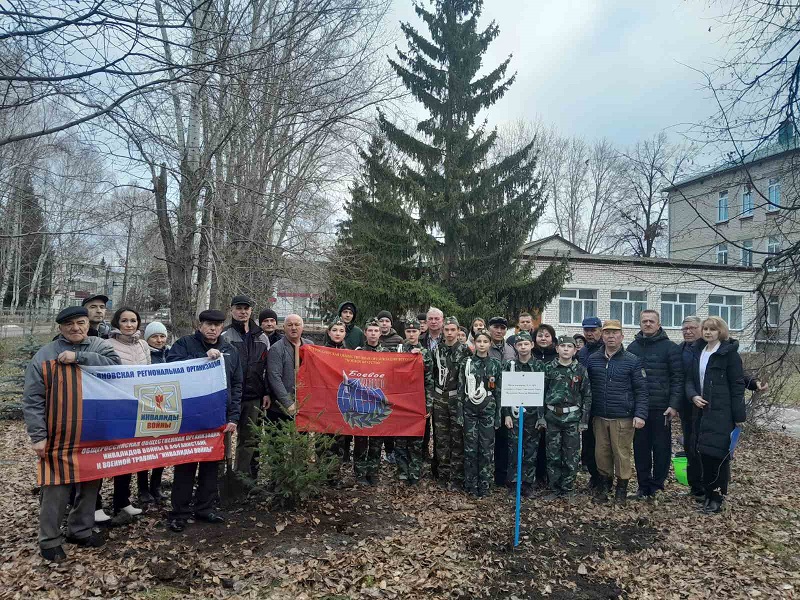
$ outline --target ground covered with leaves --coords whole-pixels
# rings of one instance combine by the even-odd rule
[[[102,550],[66,546],[70,559],[56,566],[45,563],[36,552],[37,499],[34,493],[34,458],[20,422],[0,422],[0,463],[3,485],[0,489],[1,539],[0,598],[230,598],[301,599],[412,598],[567,599],[800,598],[800,442],[778,433],[751,434],[740,444],[733,468],[733,482],[723,514],[705,516],[674,482],[656,502],[629,501],[627,507],[596,506],[583,494],[572,503],[534,498],[523,503],[523,544],[512,550],[513,500],[506,490],[497,489],[489,498],[477,500],[442,490],[428,479],[413,489],[391,479],[395,469],[385,463],[380,487],[355,488],[350,473],[344,474],[344,488],[332,490],[300,511],[269,511],[255,502],[229,507],[226,525],[196,524],[175,535],[164,528],[165,508],[149,510],[132,525],[107,531],[108,543]]]

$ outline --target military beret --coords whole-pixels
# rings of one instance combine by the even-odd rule
[[[501,316],[495,316],[490,319],[488,323],[489,326],[494,325],[499,325],[507,328],[508,324],[508,320]]]
[[[341,318],[337,317],[336,316],[329,324],[327,328],[327,330],[331,330],[333,327],[338,325],[341,326],[345,326],[344,322]]]
[[[369,319],[368,319],[365,324],[365,329],[368,327],[373,326],[378,327],[380,326],[377,317],[373,317]]]
[[[569,344],[574,346],[577,345],[574,337],[569,335],[562,335],[558,337],[557,341],[557,345],[565,344]]]
[[[388,318],[389,320],[393,320],[392,314],[388,311],[386,310],[382,310],[377,314],[376,319],[379,320],[383,318]]]
[[[597,317],[588,317],[582,320],[582,328],[598,328],[602,327],[602,321]]]
[[[199,322],[204,322],[221,323],[225,321],[225,315],[222,311],[213,309],[211,309],[202,311],[198,317]]]
[[[459,323],[456,317],[452,316],[451,316],[444,319],[444,325],[454,325],[459,326]]]
[[[253,301],[246,295],[237,295],[232,298],[230,305],[232,306],[239,305],[246,305],[250,307],[254,305]]]
[[[63,309],[56,315],[56,323],[61,324],[71,319],[79,317],[88,317],[88,310],[83,306],[72,306]]]
[[[96,294],[86,298],[82,302],[82,306],[86,306],[89,303],[94,300],[101,300],[105,303],[108,303],[109,299],[106,295],[100,294]]]
[[[420,329],[420,321],[417,319],[413,318],[406,320],[405,326],[405,330],[414,329]]]
[[[522,341],[533,342],[533,339],[529,331],[521,331],[520,332],[516,334],[515,341],[515,343]]]

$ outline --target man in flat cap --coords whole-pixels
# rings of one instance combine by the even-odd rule
[[[244,346],[244,336],[251,330],[258,326],[252,319],[253,307],[254,303],[247,295],[235,295],[231,301],[230,310],[231,322],[223,330],[221,337],[228,343],[241,353]]]
[[[105,318],[109,299],[105,294],[96,294],[85,298],[82,302],[82,306],[86,308],[89,320],[89,327],[88,336],[95,337],[107,338],[111,330],[111,326],[105,322]]]
[[[434,382],[433,403],[434,450],[437,470],[436,475],[441,484],[451,490],[464,490],[464,447],[463,426],[458,424],[457,419],[459,404],[458,392],[459,372],[465,360],[471,353],[467,346],[458,341],[459,324],[457,319],[451,316],[444,319],[443,332],[443,341],[437,344],[433,350],[433,378]]]
[[[234,347],[221,338],[225,315],[221,310],[204,310],[198,317],[199,327],[193,335],[185,336],[176,341],[167,353],[167,363],[207,357],[212,360],[224,357],[228,394],[226,406],[226,422],[225,433],[234,432],[240,417],[243,376],[239,354]],[[218,496],[217,486],[219,461],[208,461],[175,465],[171,499],[172,507],[168,519],[168,528],[174,532],[180,532],[184,530],[190,517],[194,514],[194,518],[211,523],[221,523],[225,520],[216,507]],[[192,502],[193,492],[196,476],[198,484],[193,507]]]
[[[597,316],[583,318],[582,324],[583,334],[587,342],[577,353],[576,358],[584,367],[588,367],[588,360],[590,355],[604,348],[602,337],[602,322]],[[591,405],[585,409],[589,412],[588,419],[588,428],[582,433],[581,456],[581,463],[586,468],[590,475],[589,485],[590,489],[594,489],[600,480],[595,457],[595,438],[592,424]]]
[[[516,349],[508,345],[505,339],[508,323],[503,316],[494,316],[488,320],[488,327],[491,337],[491,345],[489,351],[489,356],[498,360],[503,365],[510,360],[517,358]],[[500,426],[495,432],[495,451],[494,455],[495,465],[495,483],[499,486],[508,485],[510,481],[508,470],[509,458],[509,428]]]
[[[108,366],[121,364],[119,357],[108,343],[98,337],[90,337],[88,333],[90,324],[88,312],[85,307],[68,307],[60,312],[56,318],[60,332],[57,338],[40,349],[26,368],[23,397],[23,411],[26,427],[34,451],[42,461],[46,458],[49,448],[48,443],[56,434],[56,424],[49,421],[48,403],[63,401],[58,397],[59,389],[47,392],[44,373],[47,363],[54,361],[66,365]],[[64,538],[60,526],[73,487],[71,483],[43,485],[41,495],[39,541],[41,555],[48,561],[61,561],[67,557],[63,549]],[[67,520],[67,541],[82,546],[99,547],[105,543],[102,536],[93,532],[96,497],[102,480],[77,482],[76,498]],[[74,413],[65,412],[60,419],[75,419]],[[70,422],[62,423],[61,427],[71,428]]]
[[[591,386],[593,428],[596,440],[595,455],[600,479],[595,491],[595,497],[598,502],[606,502],[616,477],[615,500],[622,505],[626,502],[628,483],[632,473],[632,455],[634,431],[643,427],[648,417],[648,392],[645,373],[639,357],[624,350],[622,324],[617,320],[606,320],[602,326],[604,349],[590,355],[587,368]]]

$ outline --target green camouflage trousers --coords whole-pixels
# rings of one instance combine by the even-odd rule
[[[419,480],[421,473],[424,458],[422,437],[397,437],[394,451],[399,479],[404,480]]]
[[[526,410],[524,421],[523,442],[522,483],[533,485],[535,479],[537,456],[541,432],[536,426],[537,420],[537,413],[535,408]],[[508,478],[511,483],[516,483],[518,468],[517,464],[519,431],[519,419],[512,416],[513,426],[508,435],[509,443]]]
[[[383,437],[375,436],[371,437],[363,436],[354,436],[354,449],[353,453],[354,463],[354,473],[357,478],[372,476],[377,476],[379,472],[381,459],[381,453],[383,442]]]
[[[489,493],[494,477],[494,454],[495,432],[496,402],[494,398],[490,397],[486,405],[479,408],[472,405],[469,401],[465,402],[463,414],[464,426],[464,488],[469,493]]]
[[[434,446],[438,468],[438,479],[443,482],[452,482],[460,486],[464,480],[464,430],[457,422],[458,397],[456,391],[440,393],[433,392],[433,410]]]
[[[257,433],[253,431],[253,427],[257,426],[261,418],[260,402],[243,401],[241,404],[241,414],[237,428],[236,459],[235,465],[236,471],[250,477],[254,477],[252,466],[253,459],[257,452],[259,441]]]
[[[548,480],[551,487],[554,491],[568,492],[572,491],[580,458],[580,452],[581,436],[579,430],[579,422],[563,422],[549,411],[547,416],[546,447]]]

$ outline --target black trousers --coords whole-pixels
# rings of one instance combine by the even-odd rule
[[[508,472],[509,454],[509,447],[508,428],[501,426],[495,432],[494,458],[495,470],[495,483],[498,485],[505,485],[510,481]]]
[[[137,485],[139,493],[148,492],[152,492],[159,489],[161,487],[161,483],[164,467],[159,467],[152,470],[152,472],[148,471],[141,471],[137,473]]]
[[[537,449],[536,464],[536,470],[535,475],[537,483],[542,484],[546,484],[548,480],[547,467],[546,442],[546,436],[543,434],[539,436],[539,444]]]
[[[596,480],[599,474],[595,458],[595,437],[591,418],[590,417],[588,428],[582,434],[581,461],[582,465],[586,468],[593,480]]]
[[[635,431],[633,444],[635,465],[639,489],[648,495],[663,489],[669,470],[671,459],[671,421],[664,416],[661,409],[650,410],[644,427]]]
[[[722,459],[703,454],[699,455],[702,473],[703,488],[707,497],[717,497],[726,495],[728,491],[728,486],[730,479],[730,462],[729,455]]]
[[[696,424],[693,417],[693,409],[689,406],[684,406],[680,414],[683,437],[683,445],[687,460],[687,479],[691,491],[698,494],[704,491],[702,479],[702,467],[699,456],[696,452],[694,446],[694,432]]]
[[[218,468],[221,461],[210,461],[212,462],[188,463],[174,466],[174,476],[171,496],[172,508],[169,515],[170,519],[187,519],[193,515],[206,516],[214,510],[218,497]],[[193,489],[197,478],[197,489],[194,495],[194,507],[192,507]]]
[[[130,486],[132,478],[132,474],[128,473],[129,474],[118,475],[113,478],[113,513],[117,513],[130,504]]]

